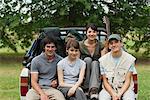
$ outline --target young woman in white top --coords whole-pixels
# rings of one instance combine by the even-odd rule
[[[87,100],[86,96],[80,86],[81,86],[82,82],[83,82],[84,76],[86,65],[84,61],[79,58],[79,54],[80,50],[79,49],[79,45],[78,41],[74,40],[76,39],[71,39],[67,42],[66,47],[66,51],[68,55],[67,57],[66,57],[62,60],[58,62],[57,67],[58,77],[59,85],[58,89],[62,92],[67,100]]]

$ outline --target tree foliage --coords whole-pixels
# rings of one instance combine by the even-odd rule
[[[118,32],[116,33],[121,33],[122,37],[125,37],[126,42],[125,42],[127,47],[136,51],[136,52],[140,50],[140,48],[144,48],[145,52],[143,53],[150,56],[150,21],[150,4],[148,7],[148,2],[145,1],[147,0],[120,0],[119,2],[117,1],[114,2],[110,5],[109,6],[112,11],[112,14],[111,11],[108,15],[111,21],[112,25],[111,24],[111,29],[113,33]]]
[[[33,1],[27,0],[1,0],[0,11],[0,34],[1,38],[0,43],[0,48],[4,47],[8,47],[14,50],[15,51],[17,51],[16,46],[16,44],[19,44],[22,48],[26,48],[30,45],[30,41],[34,38],[32,33],[37,31],[39,28],[53,26],[65,27],[70,26],[85,26],[85,24],[91,22],[95,23],[99,26],[103,26],[102,18],[105,14],[110,18],[111,28],[111,32],[114,33],[121,33],[122,36],[126,38],[126,46],[137,51],[142,47],[142,48],[146,48],[146,53],[149,54],[150,48],[150,46],[147,46],[149,41],[150,33],[150,27],[149,29],[150,21],[150,6],[148,6],[148,3],[144,0],[113,0],[113,2],[109,3],[104,0],[31,0]],[[105,13],[104,6],[106,6],[109,8],[109,12]]]

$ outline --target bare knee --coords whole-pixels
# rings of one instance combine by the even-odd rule
[[[92,62],[92,58],[88,57],[85,57],[84,60],[86,63],[91,63]]]

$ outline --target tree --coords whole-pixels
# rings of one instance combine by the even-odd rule
[[[20,44],[23,48],[29,46],[30,42],[33,38],[33,34],[32,33],[37,31],[39,28],[51,26],[65,27],[70,26],[85,26],[86,23],[91,22],[95,23],[99,26],[103,26],[102,18],[105,14],[110,18],[111,28],[111,32],[113,33],[117,32],[119,33],[127,39],[126,42],[129,47],[134,49],[138,52],[137,46],[139,45],[143,47],[148,43],[146,37],[147,39],[149,35],[145,35],[149,33],[149,16],[150,8],[145,0],[113,0],[113,2],[106,2],[106,0],[32,0],[32,2],[28,0],[25,1],[29,1],[28,2],[24,2],[25,0],[4,0],[2,1],[1,2],[2,6],[0,8],[0,29],[1,41],[0,39],[1,44],[0,47],[9,47],[15,51],[17,51],[16,48],[16,44]],[[135,44],[128,42],[129,36],[131,36],[133,42],[134,40]],[[105,13],[104,6],[104,5],[108,7],[109,11],[108,13]],[[138,42],[139,37],[142,42]],[[18,40],[22,40],[19,43]],[[148,46],[146,49],[149,50]]]
[[[150,56],[150,43],[149,45],[150,39],[150,5],[147,4],[150,3],[146,1],[148,0],[119,0],[119,2],[117,1],[112,2],[114,3],[108,4],[108,6],[111,11],[108,15],[110,19],[111,24],[112,23],[111,27],[112,33],[119,33],[123,36],[121,37],[125,37],[125,41],[127,48],[129,48],[135,50],[136,52],[140,50],[140,48],[142,48],[146,51],[143,53]]]
[[[26,2],[21,1],[9,0],[1,0],[0,14],[0,44],[0,48],[4,47],[8,47],[17,52],[17,48],[16,47],[18,43],[22,48],[27,47],[30,45],[30,42],[29,42],[32,38],[32,27],[31,23],[28,23],[27,20],[29,17],[29,12],[24,12],[24,10],[23,9],[29,5],[24,3]]]

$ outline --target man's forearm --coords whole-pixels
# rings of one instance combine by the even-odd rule
[[[44,93],[40,86],[37,82],[32,81],[31,83],[33,88],[36,90],[39,95],[44,94]]]
[[[131,74],[130,72],[128,73],[127,74],[125,82],[122,87],[119,93],[119,96],[122,96],[128,89],[130,85],[131,79],[132,72]]]
[[[112,96],[117,94],[115,92],[110,85],[106,83],[104,86],[106,90],[107,92],[108,90],[108,93]]]
[[[103,77],[103,83],[106,90],[111,96],[116,96],[117,94],[113,89],[109,83],[108,82],[107,78],[104,76]]]

